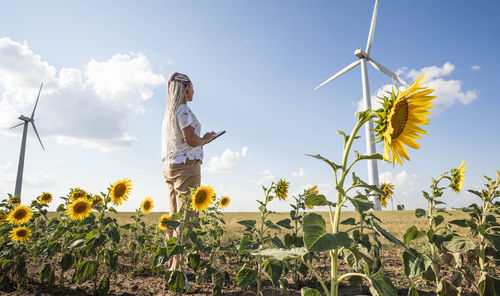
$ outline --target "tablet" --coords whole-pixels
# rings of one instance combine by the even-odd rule
[[[218,132],[216,133],[214,139],[213,137],[212,142],[214,140],[225,133],[227,132],[224,130],[220,132]],[[209,143],[212,141],[208,142]]]

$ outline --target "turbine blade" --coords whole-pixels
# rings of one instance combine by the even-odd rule
[[[377,62],[370,58],[368,58],[369,63],[376,69],[385,74],[389,76],[394,80],[396,80],[407,87],[411,86],[410,85],[410,84],[394,73]]]
[[[366,50],[365,51],[367,55],[369,55],[371,47],[373,41],[373,37],[375,28],[377,14],[378,6],[378,0],[376,0],[373,12],[371,23],[369,34],[367,42]]]
[[[314,89],[314,91],[315,91],[326,84],[338,77],[352,69],[361,63],[361,60],[358,60],[350,64],[337,73],[321,84]]]
[[[20,126],[24,124],[24,122],[22,123],[20,123],[9,128],[12,129],[16,127]]]
[[[36,101],[34,108],[32,112],[31,119],[33,119],[34,115],[37,105],[38,101],[41,91],[41,90],[43,86],[43,82],[42,82]]]
[[[33,122],[32,120],[31,123],[33,127],[37,137],[41,145],[43,150],[45,150],[41,140],[37,131],[36,127]]]

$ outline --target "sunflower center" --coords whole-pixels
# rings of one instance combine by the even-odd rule
[[[220,202],[224,205],[226,205],[228,201],[227,199],[224,199]]]
[[[144,209],[146,209],[146,210],[150,208],[151,207],[151,203],[148,201],[144,203]]]
[[[391,138],[394,139],[398,137],[404,130],[406,125],[406,121],[408,120],[408,101],[404,100],[401,100],[394,105],[394,113],[392,116],[391,121],[391,125],[394,129],[394,130],[391,135]]]
[[[114,189],[114,193],[116,197],[120,197],[124,195],[126,191],[126,187],[125,185],[120,183],[121,184],[117,184]]]
[[[27,214],[27,211],[24,209],[20,209],[16,211],[13,216],[15,218],[13,219],[19,220],[25,218]]]
[[[201,191],[195,196],[195,202],[199,204],[199,203],[203,203],[206,197],[206,196],[205,192]]]
[[[87,203],[83,202],[79,202],[75,204],[73,208],[73,212],[76,214],[80,214],[86,212],[87,210]]]
[[[25,229],[21,229],[17,231],[16,234],[19,237],[26,237],[27,235],[27,230]]]

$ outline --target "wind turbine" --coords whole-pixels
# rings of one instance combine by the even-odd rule
[[[23,175],[24,160],[25,154],[26,142],[28,123],[32,122],[31,123],[41,145],[44,151],[44,147],[42,143],[36,128],[34,124],[34,116],[37,105],[41,90],[44,84],[42,83],[38,94],[34,108],[32,112],[31,117],[26,117],[23,115],[19,116],[19,120],[25,121],[10,128],[11,129],[19,126],[24,125],[22,141],[19,161],[15,189],[15,196],[20,198],[21,196],[22,181]]]
[[[314,89],[315,91],[326,84],[359,65],[361,65],[362,88],[363,92],[363,98],[367,108],[371,108],[369,85],[367,67],[367,62],[371,64],[374,68],[390,77],[394,80],[396,80],[408,87],[408,83],[388,69],[377,62],[372,58],[369,55],[373,40],[379,0],[376,0],[373,12],[370,29],[365,51],[358,47],[354,52],[354,54],[358,59],[347,66]],[[365,126],[365,130],[367,154],[370,155],[376,153],[374,136],[370,131],[374,128],[371,120]],[[378,168],[376,160],[368,160],[368,174],[369,184],[379,186]],[[370,200],[374,202],[374,210],[381,210],[381,206],[379,198],[376,196],[371,196]]]

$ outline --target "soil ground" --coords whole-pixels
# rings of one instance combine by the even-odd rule
[[[165,281],[163,277],[155,274],[146,266],[131,266],[123,263],[120,271],[117,275],[110,278],[111,291],[109,295],[120,296],[132,296],[175,295],[165,289]],[[93,286],[91,282],[80,284],[69,282],[70,274],[66,275],[67,280],[65,288],[62,292],[57,285],[52,285],[41,284],[38,277],[38,273],[43,265],[38,262],[31,262],[28,267],[29,279],[22,291],[0,291],[0,295],[18,295],[22,296],[35,295],[39,296],[58,295],[86,296],[91,295]],[[398,290],[399,295],[407,295],[411,281],[405,277],[402,265],[402,251],[396,247],[383,250],[382,258],[384,273],[391,279]],[[321,291],[321,287],[317,280],[308,274],[308,278],[302,279],[300,286],[294,284],[291,276],[287,277],[290,285],[287,290],[289,296],[300,295],[300,288],[305,287],[312,287]],[[199,284],[195,283],[194,276],[190,276],[190,283],[193,287],[183,295],[211,295],[211,283],[207,281]],[[247,295],[255,295],[256,285],[243,289],[234,284],[223,288],[222,295],[226,296]],[[340,288],[340,296],[371,295],[366,284],[361,288],[349,286],[346,281]],[[314,264],[320,273],[327,286],[329,287],[329,258],[325,256]],[[236,284],[236,273],[240,268],[237,257],[229,258],[227,264],[221,268],[230,273],[232,282]],[[263,283],[265,296],[280,295],[278,287],[273,288],[270,280],[265,279]],[[434,295],[432,286],[420,286],[418,295]],[[465,291],[462,295],[466,296],[479,295],[470,289],[464,287]],[[341,273],[346,271],[346,267],[341,261]],[[450,270],[443,270],[444,275],[448,274]]]

